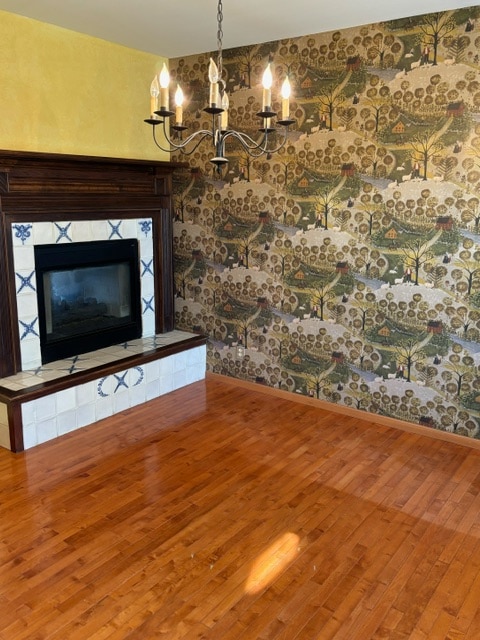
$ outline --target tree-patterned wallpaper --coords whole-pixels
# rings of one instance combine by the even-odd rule
[[[475,438],[480,434],[480,6],[226,50],[222,70],[230,98],[230,125],[257,136],[262,95],[261,76],[269,60],[277,87],[288,73],[293,87],[291,114],[297,121],[282,152],[254,159],[227,143],[228,166],[220,176],[214,172],[209,144],[202,145],[188,158],[189,168],[176,176],[174,241],[177,327],[208,334],[208,370],[358,409]],[[171,60],[172,74],[188,93],[188,129],[208,128],[210,116],[201,111],[207,102],[209,53]],[[272,107],[280,111],[279,97]]]

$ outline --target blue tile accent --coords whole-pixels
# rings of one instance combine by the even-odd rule
[[[129,388],[128,384],[126,380],[129,370],[128,370],[120,374],[113,374],[117,384],[114,390],[114,394],[122,387],[127,389]],[[103,386],[105,383],[111,376],[105,376],[98,382],[97,387],[97,392],[100,397],[104,398],[110,395],[104,391]],[[138,377],[133,386],[137,386],[141,384],[144,380],[144,369],[139,366],[133,369],[138,372]]]
[[[118,238],[122,239],[122,235],[121,234],[120,229],[122,222],[123,221],[119,221],[116,225],[112,221],[108,220],[108,222],[111,228],[111,232],[108,239],[112,239],[114,236],[118,236]]]
[[[33,335],[39,337],[39,335],[35,329],[34,325],[38,321],[38,317],[36,317],[31,323],[27,323],[21,320],[19,320],[20,324],[23,326],[24,330],[23,334],[20,336],[20,340],[26,339],[25,338],[29,335]]]
[[[15,230],[15,237],[21,239],[23,245],[27,239],[31,237],[32,224],[14,224],[13,227]]]
[[[104,383],[107,379],[107,377],[103,377],[98,383],[97,388],[97,392],[99,396],[105,398],[106,396],[107,398],[109,394],[105,393],[103,390],[103,385]]]
[[[142,313],[144,314],[148,311],[150,311],[154,312],[153,305],[154,299],[153,295],[149,300],[142,298],[142,302],[145,304],[144,309]]]
[[[114,390],[115,394],[119,388],[123,386],[124,387],[128,389],[128,385],[125,379],[128,373],[128,370],[123,373],[123,375],[118,374],[114,374],[114,376],[117,381],[117,385]]]
[[[144,371],[142,367],[138,366],[133,369],[138,372],[139,376],[137,380],[134,384],[133,386],[137,386],[141,384],[143,382],[144,378]]]
[[[141,274],[141,278],[142,277],[147,274],[154,275],[152,270],[153,264],[153,259],[152,259],[147,263],[146,261],[142,260],[141,261],[142,267],[143,265],[143,270]]]
[[[141,220],[139,223],[140,228],[142,233],[144,233],[147,238],[150,234],[152,229],[152,221],[150,220]]]
[[[84,369],[84,367],[78,366],[78,362],[82,359],[77,355],[72,358],[68,359],[72,361],[72,363],[69,367],[60,369],[60,370],[65,371],[66,371],[70,374]]]
[[[62,226],[56,222],[54,223],[59,233],[55,243],[59,243],[62,239],[66,239],[67,241],[72,242],[72,238],[68,235],[69,230],[72,223],[70,222],[65,225],[67,226]]]
[[[32,284],[31,280],[35,273],[35,271],[32,271],[30,275],[25,277],[18,273],[15,274],[19,278],[20,282],[20,286],[17,290],[17,294],[21,292],[22,290],[26,288],[30,288],[31,290],[36,291],[35,286]]]

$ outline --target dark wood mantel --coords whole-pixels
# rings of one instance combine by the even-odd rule
[[[171,201],[172,173],[182,165],[175,163],[11,151],[0,151],[0,378],[20,371],[20,356],[11,227],[13,223],[88,219],[93,216],[99,219],[124,219],[142,216],[153,218],[154,267],[156,271],[155,286],[155,328],[158,333],[172,330],[174,325],[173,265],[172,246],[172,206]]]

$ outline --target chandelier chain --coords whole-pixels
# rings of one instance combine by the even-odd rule
[[[217,62],[220,81],[222,78],[222,61],[223,63],[222,57],[223,35],[222,25],[223,19],[223,7],[222,0],[218,0],[217,15],[217,23],[218,27],[217,32],[217,42],[218,58]]]

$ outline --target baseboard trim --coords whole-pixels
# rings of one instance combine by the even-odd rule
[[[313,398],[260,384],[215,373],[207,372],[206,379],[219,380],[236,387],[241,387],[253,391],[312,406],[326,411],[360,419],[365,422],[369,422],[390,428],[398,429],[403,431],[444,441],[478,450],[480,450],[480,440],[475,439],[446,432],[389,417],[371,413]]]

